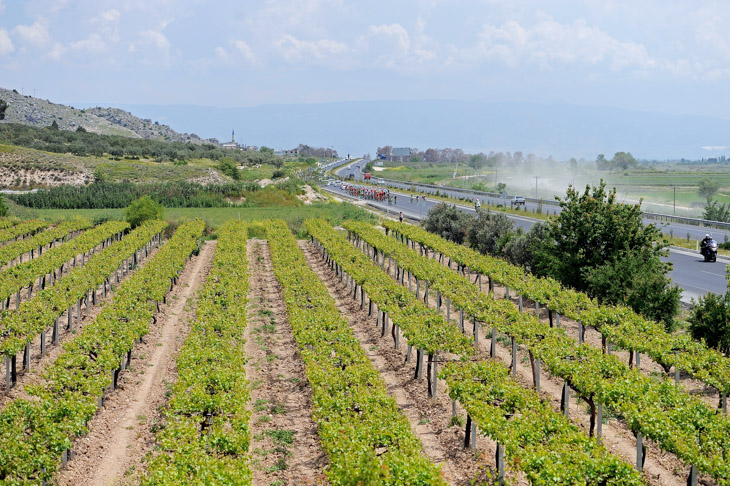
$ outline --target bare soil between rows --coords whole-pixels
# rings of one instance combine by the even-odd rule
[[[245,351],[247,356],[246,375],[250,384],[251,396],[251,467],[254,486],[285,485],[315,485],[328,484],[324,472],[329,461],[320,444],[316,423],[312,419],[311,389],[306,377],[304,364],[301,358],[289,323],[280,285],[274,275],[268,244],[266,240],[250,239],[247,247],[250,275]]]
[[[198,256],[193,256],[179,276],[178,283],[167,296],[167,304],[161,304],[155,324],[150,327],[150,332],[133,349],[130,369],[121,373],[117,389],[105,397],[104,406],[89,423],[89,434],[75,441],[73,449],[73,459],[56,477],[58,484],[72,486],[88,485],[137,484],[145,469],[144,457],[154,448],[155,440],[154,430],[161,420],[161,411],[167,400],[166,395],[176,377],[175,358],[185,340],[190,328],[189,323],[194,317],[194,299],[211,269],[215,245],[215,241],[208,241],[202,247]]]

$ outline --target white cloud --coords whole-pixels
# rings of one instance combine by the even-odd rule
[[[173,50],[171,43],[163,33],[157,30],[147,30],[138,33],[138,41],[129,45],[129,52],[134,53],[139,56],[141,62],[152,65],[165,68],[170,66],[172,62],[180,59],[182,55],[179,50]]]
[[[656,66],[656,61],[651,58],[643,45],[629,41],[619,41],[597,27],[590,26],[582,19],[569,23],[563,24],[546,15],[540,15],[535,25],[527,28],[512,19],[498,26],[488,24],[484,25],[475,50],[467,54],[468,57],[500,60],[510,66],[514,66],[524,63],[532,63],[548,70],[559,64],[565,65],[576,64],[594,65],[600,63],[607,63],[614,71],[630,67],[642,69]]]
[[[32,45],[38,47],[43,47],[50,42],[50,36],[45,25],[38,21],[29,26],[23,25],[19,25],[12,31],[23,43]]]
[[[238,52],[241,53],[246,60],[253,61],[255,58],[252,50],[250,46],[245,41],[241,40],[234,40],[233,43]]]
[[[313,41],[307,41],[298,39],[292,35],[286,34],[282,38],[275,42],[275,46],[279,49],[285,58],[290,61],[296,61],[315,62],[328,61],[333,62],[338,59],[342,59],[343,55],[349,52],[350,48],[344,43],[328,39],[324,39]]]
[[[129,50],[131,52],[148,51],[150,47],[161,51],[165,54],[169,54],[171,48],[171,44],[165,35],[158,31],[152,30],[139,32],[139,41],[130,45]]]
[[[56,42],[52,47],[47,53],[48,57],[54,60],[59,60],[68,49],[60,43]]]
[[[141,32],[140,37],[144,44],[151,45],[155,46],[157,49],[168,52],[171,46],[169,41],[165,35],[160,32],[152,30]]]
[[[396,23],[397,24],[375,26],[371,25],[368,30],[368,41],[369,45],[377,50],[388,52],[395,54],[407,54],[410,49],[411,43],[410,36],[404,27]]]
[[[227,52],[223,47],[219,46],[214,49],[217,58],[226,61],[230,58]]]
[[[121,15],[119,11],[115,9],[110,10],[106,11],[91,19],[91,23],[99,26],[99,32],[104,35],[105,38],[113,42],[118,42],[120,34],[119,29],[119,22]]]
[[[13,52],[15,48],[6,29],[0,28],[0,55],[4,55]]]
[[[104,51],[108,48],[106,44],[99,34],[93,33],[87,38],[70,44],[70,47],[75,50],[84,51],[94,53],[99,53]]]
[[[411,35],[405,27],[398,23],[387,25],[371,25],[368,29],[367,34],[359,37],[358,45],[363,54],[367,56],[367,63],[376,67],[383,67],[411,71],[419,65],[435,61],[439,56],[439,44],[425,35],[425,23],[422,18],[418,19],[416,35]]]

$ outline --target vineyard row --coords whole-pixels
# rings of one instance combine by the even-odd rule
[[[359,285],[363,306],[367,295],[370,300],[369,307],[376,303],[379,311],[390,308],[397,343],[398,327],[413,328],[414,339],[404,332],[409,345],[407,361],[412,346],[429,346],[429,392],[436,393],[436,363],[447,361],[441,376],[446,378],[451,398],[460,402],[468,412],[465,446],[475,446],[477,427],[498,442],[497,455],[498,481],[504,477],[503,463],[505,454],[514,468],[523,471],[532,482],[548,484],[643,484],[640,475],[628,465],[612,455],[596,441],[588,438],[564,415],[556,412],[533,391],[524,389],[510,378],[505,367],[495,362],[468,362],[472,355],[470,343],[457,327],[444,319],[441,313],[424,305],[363,254],[354,248],[327,223],[319,220],[308,220],[305,225],[324,258],[338,275],[345,274],[356,298]],[[456,360],[437,360],[437,353],[450,347],[458,355]],[[384,335],[387,331],[389,312],[382,317]],[[421,367],[419,359],[416,369],[417,377]],[[412,312],[409,307],[417,308],[419,313]],[[441,329],[446,326],[450,328],[445,332]],[[433,364],[433,379],[430,372]]]
[[[196,220],[181,225],[170,240],[141,268],[119,286],[111,303],[105,306],[97,318],[89,324],[71,341],[64,346],[64,351],[44,373],[42,383],[25,388],[31,399],[14,399],[0,414],[0,480],[9,483],[41,482],[50,481],[61,464],[67,460],[73,439],[86,431],[86,425],[103,403],[104,392],[114,386],[121,370],[128,366],[134,344],[147,333],[157,310],[157,305],[171,288],[195,248],[205,226],[202,221]]]
[[[539,387],[539,369],[543,362],[552,375],[565,380],[564,392],[574,390],[591,408],[591,424],[595,424],[599,405],[604,405],[622,415],[637,438],[637,446],[641,449],[642,437],[648,437],[656,441],[661,448],[673,453],[692,466],[691,475],[696,476],[695,467],[722,481],[730,481],[730,469],[726,460],[730,447],[726,439],[730,434],[730,424],[726,416],[717,414],[698,399],[691,397],[681,388],[666,380],[657,382],[622,363],[615,356],[603,354],[601,350],[585,345],[577,345],[561,328],[552,328],[540,322],[535,316],[520,312],[508,301],[494,299],[480,291],[478,286],[447,269],[437,262],[426,258],[366,224],[347,222],[344,226],[369,246],[365,250],[387,257],[425,283],[425,293],[431,286],[437,293],[437,301],[446,296],[449,306],[453,304],[473,320],[475,340],[478,340],[479,326],[482,322],[492,329],[492,341],[496,340],[497,331],[509,335],[513,341],[513,373],[517,343],[526,346],[529,351],[536,386]],[[638,467],[642,467],[643,455],[639,455]]]

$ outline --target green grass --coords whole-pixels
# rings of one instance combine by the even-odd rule
[[[345,220],[375,221],[375,217],[370,213],[358,207],[348,203],[317,203],[317,204],[288,207],[250,208],[166,208],[165,213],[165,219],[174,223],[196,218],[204,219],[213,230],[230,219],[254,220],[283,219],[288,223],[290,228],[298,234],[303,234],[303,220],[310,218],[323,218],[334,224],[338,224]],[[124,209],[79,209],[75,210],[53,209],[43,209],[41,210],[25,210],[25,216],[45,219],[51,221],[58,221],[67,219],[73,216],[79,216],[94,219],[102,217],[107,217],[111,219],[124,219]]]

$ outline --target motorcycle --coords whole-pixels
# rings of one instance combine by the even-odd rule
[[[702,254],[704,258],[704,262],[715,262],[717,257],[718,246],[717,242],[712,238],[708,243],[703,243],[701,250],[701,254]]]

